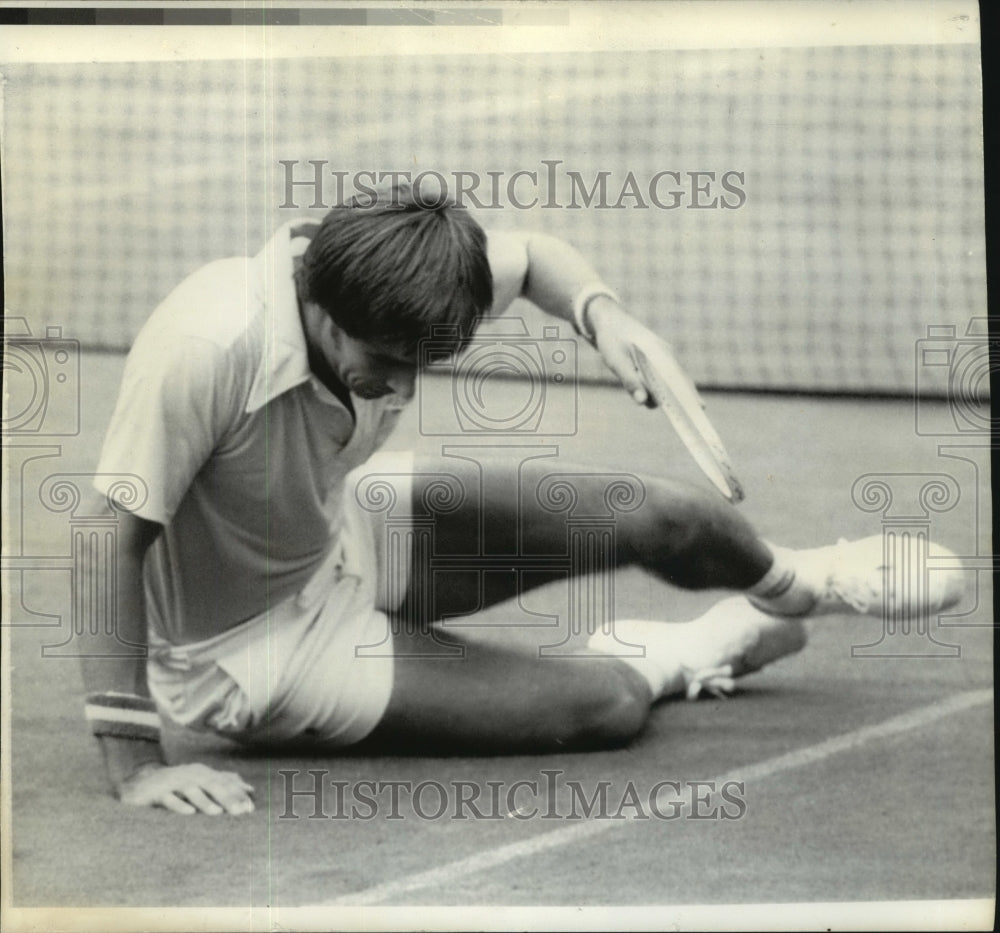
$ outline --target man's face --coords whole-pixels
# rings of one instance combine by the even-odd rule
[[[409,400],[414,396],[417,368],[416,357],[406,349],[387,343],[360,340],[347,335],[319,306],[311,305],[304,310],[305,333],[311,352],[329,371],[317,373],[322,378],[332,376],[355,395],[367,399],[374,399],[394,393],[402,399]]]

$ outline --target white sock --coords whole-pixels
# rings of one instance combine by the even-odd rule
[[[817,595],[813,586],[805,580],[797,563],[795,550],[768,545],[774,556],[773,564],[763,578],[747,590],[746,594],[751,603],[763,611],[778,615],[799,616],[809,613],[816,603]]]

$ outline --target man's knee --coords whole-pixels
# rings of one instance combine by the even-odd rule
[[[624,665],[606,664],[601,677],[592,679],[583,677],[581,681],[591,687],[578,697],[567,712],[568,722],[564,730],[570,738],[562,740],[571,747],[585,749],[611,748],[627,744],[641,732],[648,717],[651,700],[649,688],[639,675]]]
[[[698,487],[684,483],[659,481],[648,484],[644,505],[630,516],[631,520],[624,523],[630,543],[640,553],[643,548],[654,547],[661,553],[682,553],[698,546],[701,541],[712,534],[719,521],[720,505],[716,498]]]
[[[713,587],[744,589],[754,584],[765,574],[773,559],[769,550],[758,538],[753,528],[739,512],[710,491],[684,484],[651,482],[646,501],[633,522],[628,525],[626,561],[636,562],[652,570],[676,585],[690,589]]]

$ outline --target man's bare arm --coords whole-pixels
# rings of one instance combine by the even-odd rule
[[[194,763],[168,767],[159,741],[103,734],[98,736],[112,788],[124,803],[143,806],[161,806],[179,813],[236,814],[252,811],[251,788],[236,773],[216,771],[203,765]],[[135,650],[148,644],[147,625],[142,578],[142,567],[146,553],[161,531],[161,526],[128,513],[121,513],[118,530],[114,631],[95,636],[93,656],[82,660],[84,685],[88,695],[149,698],[145,653]]]
[[[507,232],[489,235],[489,257],[494,279],[494,314],[501,314],[516,297],[524,297],[550,315],[579,326],[632,397],[640,404],[651,404],[650,391],[633,357],[632,348],[638,347],[651,357],[670,351],[666,342],[627,312],[613,295],[604,292],[601,278],[592,265],[578,250],[555,236],[532,232]]]
[[[161,526],[122,512],[118,526],[114,632],[110,632],[103,625],[101,633],[93,636],[94,657],[82,658],[84,686],[88,695],[108,692],[149,697],[146,673],[146,661],[133,646],[147,646],[146,622],[142,581],[142,564],[146,552],[161,530]],[[100,735],[99,741],[112,785],[117,789],[123,780],[143,764],[150,762],[162,763],[164,759],[159,743]],[[95,562],[87,559],[85,566],[94,568]]]

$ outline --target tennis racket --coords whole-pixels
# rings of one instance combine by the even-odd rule
[[[705,413],[703,404],[692,381],[669,352],[658,354],[655,365],[639,347],[633,345],[632,354],[634,361],[657,405],[666,415],[700,469],[725,498],[734,503],[740,503],[744,498],[743,489],[732,468],[729,456]]]

